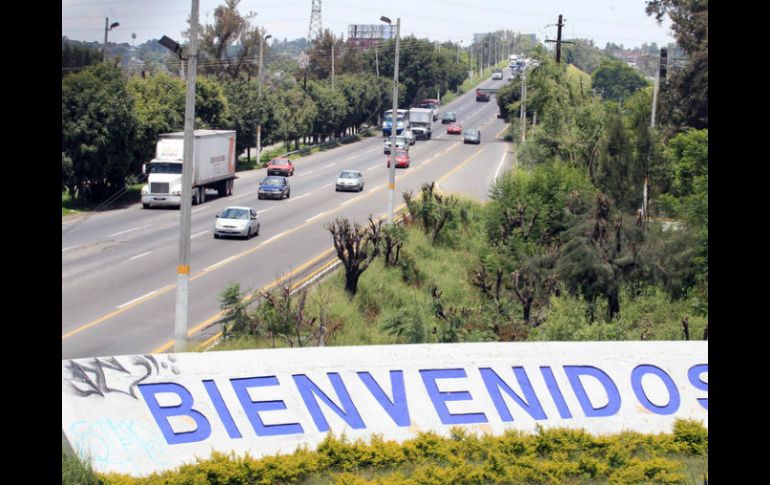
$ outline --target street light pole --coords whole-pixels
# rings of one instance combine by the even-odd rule
[[[109,25],[109,19],[107,16],[105,19],[105,31],[104,36],[103,53],[102,51],[103,57],[102,62],[106,62],[106,47],[107,43],[108,31],[112,30],[114,28],[119,26],[119,22],[114,22],[113,24]]]
[[[387,222],[392,225],[394,218],[395,192],[395,176],[396,154],[396,140],[398,113],[398,83],[399,61],[400,37],[400,18],[397,18],[396,31],[395,61],[394,68],[393,103],[391,122],[391,139],[390,162],[389,179],[388,188],[389,192],[388,203],[388,215]],[[383,16],[381,20],[391,25],[390,19]]]
[[[259,64],[258,87],[258,98],[261,104],[262,87],[263,79],[262,73],[263,59],[263,46],[265,41],[266,41],[273,36],[269,35],[262,37],[260,33],[260,53]],[[259,163],[261,152],[261,120],[257,127],[257,163]]]
[[[175,352],[183,352],[187,350],[188,307],[189,295],[189,264],[192,196],[192,170],[194,143],[195,104],[195,95],[197,60],[198,28],[198,0],[192,0],[192,6],[190,20],[190,44],[188,58],[187,83],[185,109],[184,140],[182,186],[180,208],[181,227],[179,245],[179,262],[177,272],[177,284],[175,322]]]

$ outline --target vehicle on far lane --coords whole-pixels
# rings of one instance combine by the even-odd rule
[[[503,74],[502,69],[497,68],[495,69],[494,69],[492,77],[493,80],[502,80],[503,78]]]
[[[471,143],[476,144],[480,144],[480,139],[481,135],[480,130],[465,130],[463,134],[464,136],[464,144]]]
[[[214,217],[216,218],[214,225],[213,232],[214,239],[218,239],[222,236],[236,236],[243,237],[247,239],[259,235],[260,225],[256,209],[249,207],[244,207],[236,206],[234,207],[228,207]]]
[[[442,124],[450,124],[448,123],[456,122],[456,113],[454,112],[445,112],[443,116],[442,117]]]
[[[447,134],[462,134],[463,129],[461,123],[456,122],[450,124],[447,129]]]
[[[403,133],[406,142],[410,145],[415,145],[416,141],[416,137],[415,133],[411,130],[405,130]]]
[[[269,198],[274,198],[281,199],[290,197],[290,186],[288,181],[285,177],[275,176],[267,176],[260,184],[258,192],[258,199]]]
[[[396,135],[396,149],[398,150],[403,149],[408,150],[408,145],[405,136],[401,135]],[[389,154],[391,150],[392,137],[388,137],[384,142],[384,153]]]
[[[293,176],[295,168],[293,164],[289,158],[275,158],[268,163],[267,170],[267,175],[274,175]]]
[[[397,149],[395,153],[396,157],[396,161],[395,166],[397,168],[408,168],[410,165],[410,159],[408,151],[402,150]],[[390,155],[387,159],[387,167],[390,168]]]
[[[337,176],[335,191],[347,191],[352,190],[360,192],[364,189],[364,179],[362,173],[356,170],[344,170]]]

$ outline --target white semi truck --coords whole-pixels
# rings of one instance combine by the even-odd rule
[[[220,197],[231,195],[235,177],[235,149],[236,135],[234,130],[195,130],[192,163],[192,201],[194,205],[205,202],[207,189],[217,190]],[[148,182],[141,190],[142,205],[145,209],[155,206],[180,206],[182,189],[182,173],[184,146],[184,132],[159,135],[155,158],[143,167],[143,172],[148,174]]]
[[[417,139],[430,139],[432,135],[432,123],[434,110],[425,108],[411,108],[409,111],[409,120],[411,125],[411,129]]]

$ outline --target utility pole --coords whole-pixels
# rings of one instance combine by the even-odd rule
[[[260,34],[260,55],[259,62],[258,85],[258,98],[261,104],[263,77],[263,46],[265,41],[272,37],[271,34],[263,37],[261,31]],[[261,119],[257,126],[257,156],[256,154],[257,162],[259,163],[261,152]]]
[[[558,27],[557,32],[557,40],[546,40],[545,42],[556,42],[556,61],[559,65],[561,58],[561,44],[575,44],[571,41],[562,41],[562,29],[564,25],[563,22],[563,16],[559,14],[557,26]]]
[[[194,143],[195,104],[195,93],[197,62],[198,30],[198,0],[192,0],[192,6],[190,20],[190,43],[188,61],[185,112],[182,187],[180,210],[181,227],[179,245],[179,262],[177,270],[177,284],[175,318],[175,352],[183,352],[187,350],[188,307],[189,295],[189,278],[190,270],[189,266],[192,190],[192,170]]]
[[[387,220],[388,224],[392,224],[394,219],[395,191],[395,176],[396,154],[396,140],[398,113],[398,82],[399,62],[400,40],[400,18],[397,18],[394,74],[393,97],[393,105],[391,119],[391,139],[390,160],[388,190],[389,190],[388,205],[388,216]],[[389,24],[391,23],[390,19],[384,16],[380,19]]]
[[[335,66],[334,45],[334,43],[332,43],[331,50],[331,76],[332,90],[334,90],[334,86]]]
[[[109,19],[107,16],[105,19],[105,27],[104,40],[102,56],[103,57],[102,62],[106,62],[106,51],[108,32],[114,28],[119,26],[119,22],[115,22],[111,25],[109,25]]]
[[[522,101],[520,118],[521,120],[521,143],[525,142],[526,124],[526,69],[526,65],[523,71],[522,69],[521,79],[522,77],[522,88],[521,97]]]
[[[375,56],[376,70],[376,74],[379,79],[380,76],[379,71],[378,52],[378,45],[379,44],[375,43]]]

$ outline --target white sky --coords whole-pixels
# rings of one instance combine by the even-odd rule
[[[531,1],[491,0],[322,0],[322,21],[324,29],[329,29],[339,37],[342,33],[347,38],[347,24],[377,24],[382,14],[394,20],[401,17],[401,37],[411,35],[432,40],[471,43],[474,33],[489,32],[504,28],[520,33],[535,33],[539,40],[556,38],[556,23],[560,13],[566,18],[563,39],[578,38],[592,39],[597,47],[603,48],[608,41],[628,48],[654,42],[661,46],[674,41],[668,19],[660,26],[645,13],[645,0],[541,0]],[[81,41],[104,41],[104,17],[109,17],[111,23],[118,21],[121,25],[109,32],[109,42],[138,44],[165,35],[181,42],[192,4],[191,0],[62,0],[62,35]],[[264,27],[267,33],[280,40],[307,37],[312,0],[241,0],[238,10],[243,14],[252,11],[258,13],[251,23]],[[220,0],[200,0],[199,20],[202,24],[213,23],[213,9],[224,2]]]

